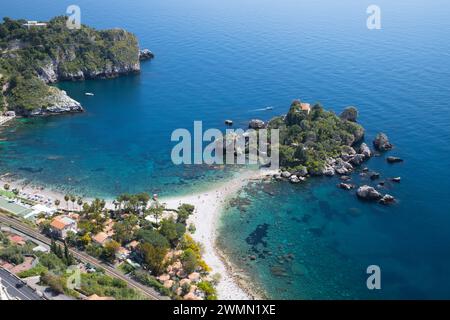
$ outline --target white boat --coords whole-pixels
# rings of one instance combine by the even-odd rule
[[[273,110],[273,107],[269,106],[270,107],[266,107],[265,110]]]
[[[94,96],[94,93],[86,92],[85,95],[88,96]]]

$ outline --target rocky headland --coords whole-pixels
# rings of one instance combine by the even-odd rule
[[[88,79],[105,79],[140,72],[140,65],[141,61],[153,59],[154,55],[149,49],[140,50],[136,36],[125,30],[121,29],[103,30],[99,31],[84,25],[78,30],[71,30],[66,27],[66,17],[56,17],[48,22],[46,26],[34,27],[25,27],[26,20],[13,20],[6,17],[0,25],[0,86],[1,90],[0,103],[0,112],[13,111],[19,116],[39,116],[65,113],[82,112],[83,108],[79,103],[68,96],[66,92],[49,85],[61,81],[80,81]]]

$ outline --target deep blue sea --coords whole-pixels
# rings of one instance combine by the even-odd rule
[[[142,47],[151,49],[156,55],[156,60],[142,64],[142,74],[113,80],[59,84],[73,97],[82,103],[87,112],[83,114],[22,121],[1,133],[0,152],[0,173],[13,172],[24,178],[87,195],[112,196],[122,192],[150,191],[168,195],[190,192],[227,177],[229,172],[194,166],[176,167],[169,162],[171,148],[170,133],[177,128],[192,128],[193,120],[202,120],[205,127],[223,128],[224,119],[233,119],[237,126],[244,126],[251,117],[267,119],[286,112],[295,97],[310,102],[318,101],[337,112],[349,105],[357,106],[360,112],[359,122],[367,129],[366,139],[370,143],[377,131],[385,131],[396,146],[390,153],[406,159],[403,164],[387,165],[383,156],[371,159],[367,166],[382,173],[382,178],[402,176],[402,183],[387,186],[385,191],[398,198],[398,203],[390,207],[359,202],[353,193],[336,189],[337,179],[313,179],[302,185],[277,184],[249,185],[225,211],[220,223],[218,244],[268,297],[285,299],[450,298],[450,145],[450,4],[444,0],[380,0],[382,30],[368,30],[366,9],[373,1],[228,0],[98,1],[76,0],[82,11],[82,22],[97,28],[122,27],[138,35]],[[0,16],[44,20],[63,13],[73,1],[47,0],[0,0]],[[370,265],[380,265],[382,289],[374,292],[366,288],[366,268]],[[84,92],[95,92],[95,97],[85,97]],[[267,106],[274,106],[272,111],[260,111]],[[258,256],[254,262],[247,258],[252,254]]]

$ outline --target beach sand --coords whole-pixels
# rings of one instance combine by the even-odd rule
[[[161,203],[165,203],[169,209],[176,209],[180,204],[185,203],[191,204],[195,206],[195,211],[187,223],[193,222],[196,228],[193,238],[202,244],[204,249],[203,257],[206,263],[210,266],[212,270],[211,274],[220,273],[221,279],[217,287],[218,298],[222,300],[246,300],[259,298],[250,291],[250,286],[244,285],[244,281],[235,275],[218,250],[215,245],[217,223],[223,207],[227,200],[234,195],[251,180],[261,180],[276,173],[268,170],[259,170],[257,171],[244,171],[233,179],[229,180],[207,192],[182,197],[166,198],[160,199]]]

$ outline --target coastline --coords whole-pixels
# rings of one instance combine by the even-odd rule
[[[168,209],[176,209],[183,203],[187,203],[195,206],[195,210],[192,216],[189,218],[188,223],[193,223],[197,229],[192,235],[193,239],[201,243],[204,249],[203,256],[204,260],[211,268],[211,274],[220,273],[221,279],[217,287],[217,291],[219,299],[224,300],[237,300],[264,299],[263,295],[258,293],[249,283],[247,277],[243,276],[239,270],[235,269],[216,245],[217,231],[217,225],[223,210],[225,203],[231,198],[242,188],[251,181],[261,181],[276,174],[275,170],[261,169],[256,170],[243,170],[236,174],[235,178],[228,179],[219,184],[214,185],[210,190],[205,191],[183,196],[176,196],[164,197],[160,199],[161,203],[165,204]],[[64,194],[45,186],[15,179],[13,173],[6,173],[0,176],[0,186],[2,189],[4,184],[9,184],[11,189],[16,188],[20,190],[21,194],[38,195],[42,196],[46,199],[51,199],[53,203],[57,199],[61,202],[59,208],[65,209],[67,205],[64,199]],[[113,200],[109,199],[105,199],[107,208],[114,209]],[[87,197],[82,199],[86,201],[93,200]],[[71,204],[67,207],[70,208]]]
[[[237,300],[262,299],[261,296],[252,290],[251,286],[246,284],[245,279],[234,270],[222,253],[216,246],[217,226],[223,207],[231,197],[235,195],[239,190],[252,180],[256,181],[264,179],[275,172],[262,169],[256,171],[245,171],[241,173],[236,177],[208,191],[182,197],[174,197],[162,198],[160,201],[168,206],[166,208],[175,209],[182,203],[188,203],[195,206],[194,214],[190,218],[188,223],[193,223],[197,229],[192,236],[195,240],[201,243],[204,249],[203,257],[205,261],[212,269],[211,274],[220,273],[221,279],[217,287],[218,296],[220,300]]]

